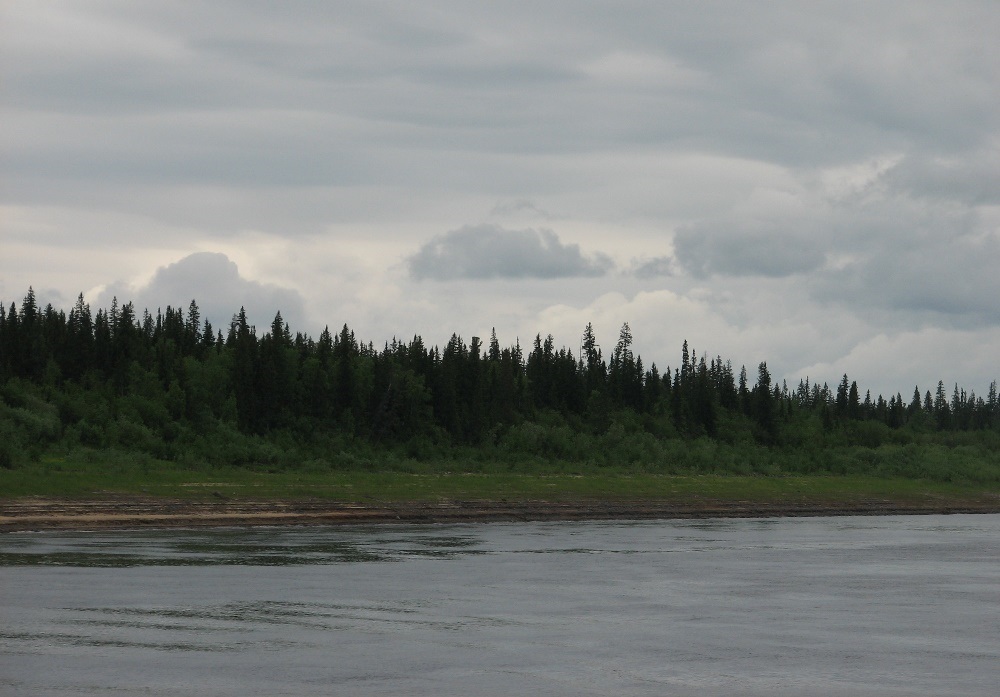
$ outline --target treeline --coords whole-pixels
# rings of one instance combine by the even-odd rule
[[[334,334],[326,328],[317,339],[291,330],[279,314],[263,333],[250,325],[242,308],[223,329],[202,319],[198,304],[139,314],[130,302],[92,311],[81,295],[68,313],[50,305],[40,308],[31,289],[19,305],[0,306],[0,438],[10,445],[0,456],[8,464],[51,447],[129,448],[172,460],[192,451],[231,461],[251,443],[267,443],[271,451],[314,452],[355,447],[402,448],[415,457],[432,457],[454,446],[511,451],[531,456],[573,459],[600,458],[593,448],[632,433],[655,460],[659,442],[705,439],[731,445],[802,448],[842,445],[871,447],[970,432],[1000,432],[1000,403],[994,381],[985,399],[955,386],[949,397],[941,381],[933,393],[915,388],[911,399],[865,393],[845,375],[835,389],[803,380],[795,389],[773,382],[765,362],[758,365],[751,380],[746,369],[683,345],[677,366],[660,370],[633,353],[631,329],[625,323],[610,354],[605,356],[589,323],[583,332],[579,356],[539,335],[529,347],[500,345],[494,332],[489,339],[452,337],[443,347],[426,345],[420,336],[376,346],[360,341],[346,325]]]

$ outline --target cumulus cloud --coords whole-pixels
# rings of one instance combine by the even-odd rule
[[[304,316],[304,301],[297,291],[259,282],[242,277],[236,264],[223,253],[200,252],[191,254],[173,263],[159,268],[147,285],[135,288],[120,280],[104,289],[94,300],[99,307],[108,307],[115,296],[121,303],[132,301],[138,312],[148,308],[151,313],[168,306],[186,308],[192,299],[198,303],[202,317],[209,320],[215,328],[225,330],[234,314],[243,306],[251,323],[263,330],[269,327],[276,313],[280,311],[293,330],[301,327]]]
[[[496,225],[483,224],[463,227],[436,237],[422,246],[407,262],[411,276],[416,279],[450,280],[454,279],[525,278],[541,278],[592,277],[605,275],[614,265],[608,256],[600,253],[588,256],[583,254],[577,244],[563,244],[554,232],[543,229],[508,230]]]

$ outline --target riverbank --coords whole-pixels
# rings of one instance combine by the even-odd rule
[[[896,500],[889,498],[834,502],[813,502],[699,499],[686,502],[655,500],[602,501],[464,501],[356,503],[321,501],[199,501],[129,496],[110,496],[89,500],[26,498],[0,502],[0,532],[39,530],[76,530],[236,526],[317,525],[377,523],[452,523],[459,522],[697,518],[986,513],[1000,513],[1000,497],[994,495],[962,500]]]
[[[913,479],[818,475],[798,476],[667,475],[644,472],[449,472],[421,473],[390,471],[261,472],[231,468],[185,469],[167,464],[147,468],[60,462],[26,470],[0,470],[0,531],[20,530],[374,523],[674,518],[866,515],[929,513],[1000,512],[1000,487],[990,483],[959,483]]]

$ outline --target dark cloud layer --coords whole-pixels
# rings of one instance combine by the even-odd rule
[[[815,270],[824,263],[824,253],[815,240],[796,232],[779,229],[746,229],[733,222],[732,227],[717,230],[703,226],[695,226],[683,229],[675,236],[674,244],[678,261],[690,273],[699,277],[713,275],[782,277]]]
[[[407,260],[410,273],[416,279],[451,280],[455,279],[524,278],[553,279],[557,278],[602,276],[612,268],[612,262],[606,255],[598,253],[588,257],[581,252],[577,244],[562,244],[556,234],[549,230],[507,230],[495,225],[466,226],[437,237],[424,245]]]
[[[268,328],[277,312],[294,328],[302,329],[304,316],[303,298],[294,290],[261,283],[243,278],[236,264],[223,253],[200,252],[158,269],[149,284],[140,288],[132,288],[122,282],[117,282],[103,291],[96,299],[98,307],[108,307],[115,296],[122,302],[132,301],[138,312],[148,308],[153,313],[168,306],[187,309],[191,299],[198,303],[201,315],[224,333],[234,315],[244,307],[251,322],[263,332]]]
[[[837,268],[826,270],[811,282],[813,296],[822,301],[835,301],[863,312],[869,307],[890,311],[891,322],[901,326],[932,325],[950,327],[1000,326],[1000,274],[996,270],[1000,257],[1000,239],[981,222],[964,215],[932,216],[929,220],[900,219],[897,227],[884,229],[865,247],[855,246],[856,251],[850,260]]]
[[[607,5],[514,3],[501,9],[457,3],[295,5],[291,7],[177,1],[166,8],[123,2],[87,4],[63,17],[12,7],[4,54],[6,122],[8,169],[19,175],[36,173],[85,180],[96,170],[109,179],[265,186],[368,184],[406,175],[424,163],[427,154],[457,149],[477,153],[584,153],[641,147],[721,153],[788,164],[845,162],[882,148],[975,152],[994,137],[1000,117],[995,86],[995,12],[985,3],[905,3],[905,13],[924,18],[904,26],[893,4],[804,7],[800,3],[726,4],[723,20],[714,3],[697,3],[682,10],[665,3],[635,3],[626,13]],[[492,168],[468,168],[456,183],[466,189],[491,188],[498,173]],[[421,176],[445,183],[453,169],[421,167]]]
[[[984,147],[972,152],[959,154],[954,152],[944,155],[915,155],[904,158],[884,174],[884,182],[889,190],[917,198],[927,198],[932,200],[960,202],[967,205],[996,205],[1000,203],[1000,140],[989,147]]]

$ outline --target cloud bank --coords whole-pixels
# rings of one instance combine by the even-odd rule
[[[492,279],[496,278],[519,279],[529,278],[548,279],[603,276],[612,268],[613,263],[607,255],[599,253],[588,256],[584,255],[577,244],[563,244],[554,232],[543,229],[508,230],[496,225],[485,224],[473,226],[465,226],[436,237],[422,246],[418,251],[406,260],[411,277],[419,280]]]

